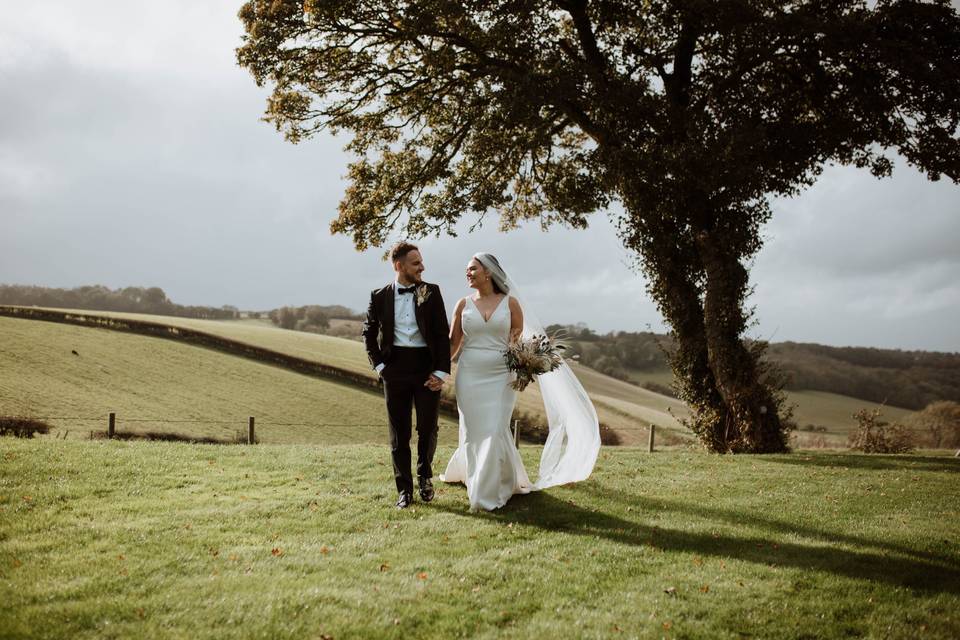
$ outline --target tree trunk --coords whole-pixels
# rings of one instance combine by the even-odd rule
[[[749,315],[743,308],[749,285],[748,274],[735,248],[726,247],[707,232],[695,233],[690,226],[675,223],[679,216],[646,217],[638,234],[626,239],[628,245],[640,250],[650,292],[673,332],[675,348],[669,357],[680,398],[690,407],[692,415],[687,424],[709,451],[721,453],[761,453],[786,451],[788,431],[780,413],[783,402],[780,382],[769,364],[762,360],[762,343],[745,344],[741,337],[746,328]]]
[[[705,274],[704,318],[707,358],[722,404],[715,408],[724,430],[722,440],[726,451],[758,453],[780,452],[788,450],[787,433],[781,421],[780,411],[782,402],[779,386],[768,374],[769,366],[761,361],[763,344],[751,349],[741,339],[750,315],[743,308],[749,289],[749,274],[736,253],[726,250],[709,232],[700,232],[696,239]]]

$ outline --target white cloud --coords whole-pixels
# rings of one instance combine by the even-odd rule
[[[370,290],[392,277],[378,250],[357,254],[345,236],[330,237],[329,228],[344,188],[345,140],[321,137],[293,147],[261,120],[266,93],[233,60],[242,30],[235,1],[100,2],[19,3],[5,10],[0,30],[0,80],[5,91],[0,116],[0,281],[70,287],[85,284],[161,286],[178,303],[268,308],[285,304],[340,303],[362,310]],[[829,168],[818,183],[799,198],[775,202],[775,216],[765,230],[768,241],[752,269],[759,335],[784,340],[959,350],[960,278],[960,188],[946,182],[931,184],[914,170],[900,166],[893,179],[879,182],[864,172],[846,168]],[[497,233],[494,220],[478,233],[422,241],[429,279],[441,283],[448,305],[467,292],[462,269],[474,251],[493,251],[520,282],[538,315],[546,322],[586,322],[597,331],[663,329],[662,321],[609,222],[599,214],[588,231],[523,229],[509,234]]]

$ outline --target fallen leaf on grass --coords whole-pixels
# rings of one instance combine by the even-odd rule
[[[271,554],[276,557],[280,557],[284,554],[283,550],[278,547],[271,550]]]
[[[12,567],[15,568],[22,566],[22,562],[15,558],[14,558],[11,563]]]
[[[426,580],[428,576],[429,575],[425,572],[421,572],[417,574],[417,578],[420,580]]]
[[[676,588],[672,586],[665,589],[663,591],[669,595],[676,597]]]
[[[326,545],[322,545],[320,549],[320,554],[325,555],[329,554],[330,550]]]
[[[28,502],[32,501],[32,496],[26,495],[22,497],[23,501]]]
[[[145,617],[145,611],[142,607],[136,609],[136,613],[137,615],[140,619],[144,619]]]
[[[671,621],[667,621],[662,624],[662,626],[664,630],[668,630],[672,628],[672,623]]]
[[[388,571],[390,569],[390,565],[387,563],[382,563],[379,567],[379,571],[382,572]]]
[[[231,553],[228,557],[229,560],[234,562],[239,560],[239,556],[235,553]]]
[[[708,593],[710,588],[709,585],[705,585],[707,584],[703,585],[699,589],[701,593]]]

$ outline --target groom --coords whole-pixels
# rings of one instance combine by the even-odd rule
[[[402,509],[410,505],[413,498],[413,483],[411,475],[411,411],[415,406],[417,419],[417,471],[419,492],[422,500],[427,503],[434,498],[432,463],[437,439],[440,390],[450,371],[449,325],[439,286],[422,282],[423,261],[417,246],[401,241],[390,250],[390,257],[396,276],[394,282],[372,292],[363,329],[363,334],[369,360],[383,382],[388,416],[393,465],[398,493],[397,508]]]

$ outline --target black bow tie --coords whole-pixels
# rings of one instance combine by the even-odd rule
[[[406,287],[398,287],[398,289],[397,290],[399,294],[411,294],[415,291],[416,287],[416,285],[412,285],[414,286]]]

